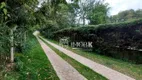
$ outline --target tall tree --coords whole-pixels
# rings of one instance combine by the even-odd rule
[[[107,22],[106,21],[107,15],[109,8],[107,3],[104,3],[104,0],[84,0],[82,1],[80,0],[79,4],[80,6],[80,10],[79,8],[80,14],[79,13],[80,17],[81,21],[82,19],[83,25],[87,24],[85,23],[87,19],[91,22],[88,24],[99,24]]]
[[[92,25],[100,24],[102,24],[106,23],[108,15],[109,8],[107,3],[103,3],[105,2],[103,0],[99,0],[101,1],[98,1],[94,3],[89,3],[93,5],[93,4],[95,5],[91,7],[89,12],[87,13],[87,17],[90,21],[89,25],[90,24],[94,24]]]
[[[74,3],[67,3],[66,0],[55,1],[53,0],[53,2],[48,1],[42,4],[41,8],[37,11],[36,12],[38,17],[39,15],[39,13],[41,17],[37,18],[37,22],[38,20],[41,24],[42,28],[42,32],[44,33],[48,33],[48,37],[51,35],[49,34],[59,29],[64,29],[62,28],[70,27],[75,25],[76,11],[76,10],[78,6],[77,5],[79,4],[75,4],[78,2],[74,1],[72,2]]]

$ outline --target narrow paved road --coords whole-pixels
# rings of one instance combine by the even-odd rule
[[[53,46],[65,54],[69,56],[79,62],[82,63],[82,64],[87,66],[96,72],[102,75],[110,80],[136,80],[132,78],[119,72],[105,66],[97,63],[88,59],[77,54],[64,48],[49,41],[41,37],[41,38],[51,45]]]
[[[60,79],[61,80],[88,80],[84,77],[75,69],[69,64],[65,61],[59,56],[51,49],[41,40],[37,37],[38,40],[41,46],[49,59],[53,67],[57,74]]]

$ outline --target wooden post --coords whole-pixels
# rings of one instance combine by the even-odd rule
[[[10,34],[11,38],[10,39],[11,48],[10,49],[10,62],[13,63],[14,61],[14,31],[16,30],[17,26],[18,25],[14,26],[15,27],[11,29]]]
[[[12,28],[10,34],[11,38],[10,43],[11,43],[11,47],[10,52],[11,56],[10,61],[12,64],[14,61],[14,42],[13,38],[14,40],[13,30]]]

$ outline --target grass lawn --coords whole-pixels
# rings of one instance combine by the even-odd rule
[[[28,46],[24,52],[24,54],[20,53],[15,54],[16,60],[15,58],[16,62],[16,69],[13,71],[12,71],[5,73],[5,80],[59,80],[59,79],[54,70],[52,66],[47,57],[43,51],[40,45],[36,39],[37,38],[30,38],[32,39],[28,40],[27,44]]]
[[[88,52],[81,49],[73,49],[70,47],[67,48],[67,49],[72,51],[75,52],[75,53],[85,57],[91,60],[104,65],[108,67],[118,71],[122,73],[132,77],[136,79],[137,80],[141,80],[142,78],[142,64],[139,64],[139,65],[128,62],[123,61],[118,59],[116,59],[109,57],[97,54],[94,52]],[[48,40],[54,43],[58,44],[59,43],[53,40]]]
[[[70,57],[66,55],[54,47],[49,44],[43,40],[49,47],[53,50],[61,57],[71,65],[81,74],[89,80],[108,80],[106,78],[99,74],[95,72],[86,66],[83,65]]]

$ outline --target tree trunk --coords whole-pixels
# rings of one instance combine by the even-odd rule
[[[83,13],[83,27],[85,24],[85,13]]]

